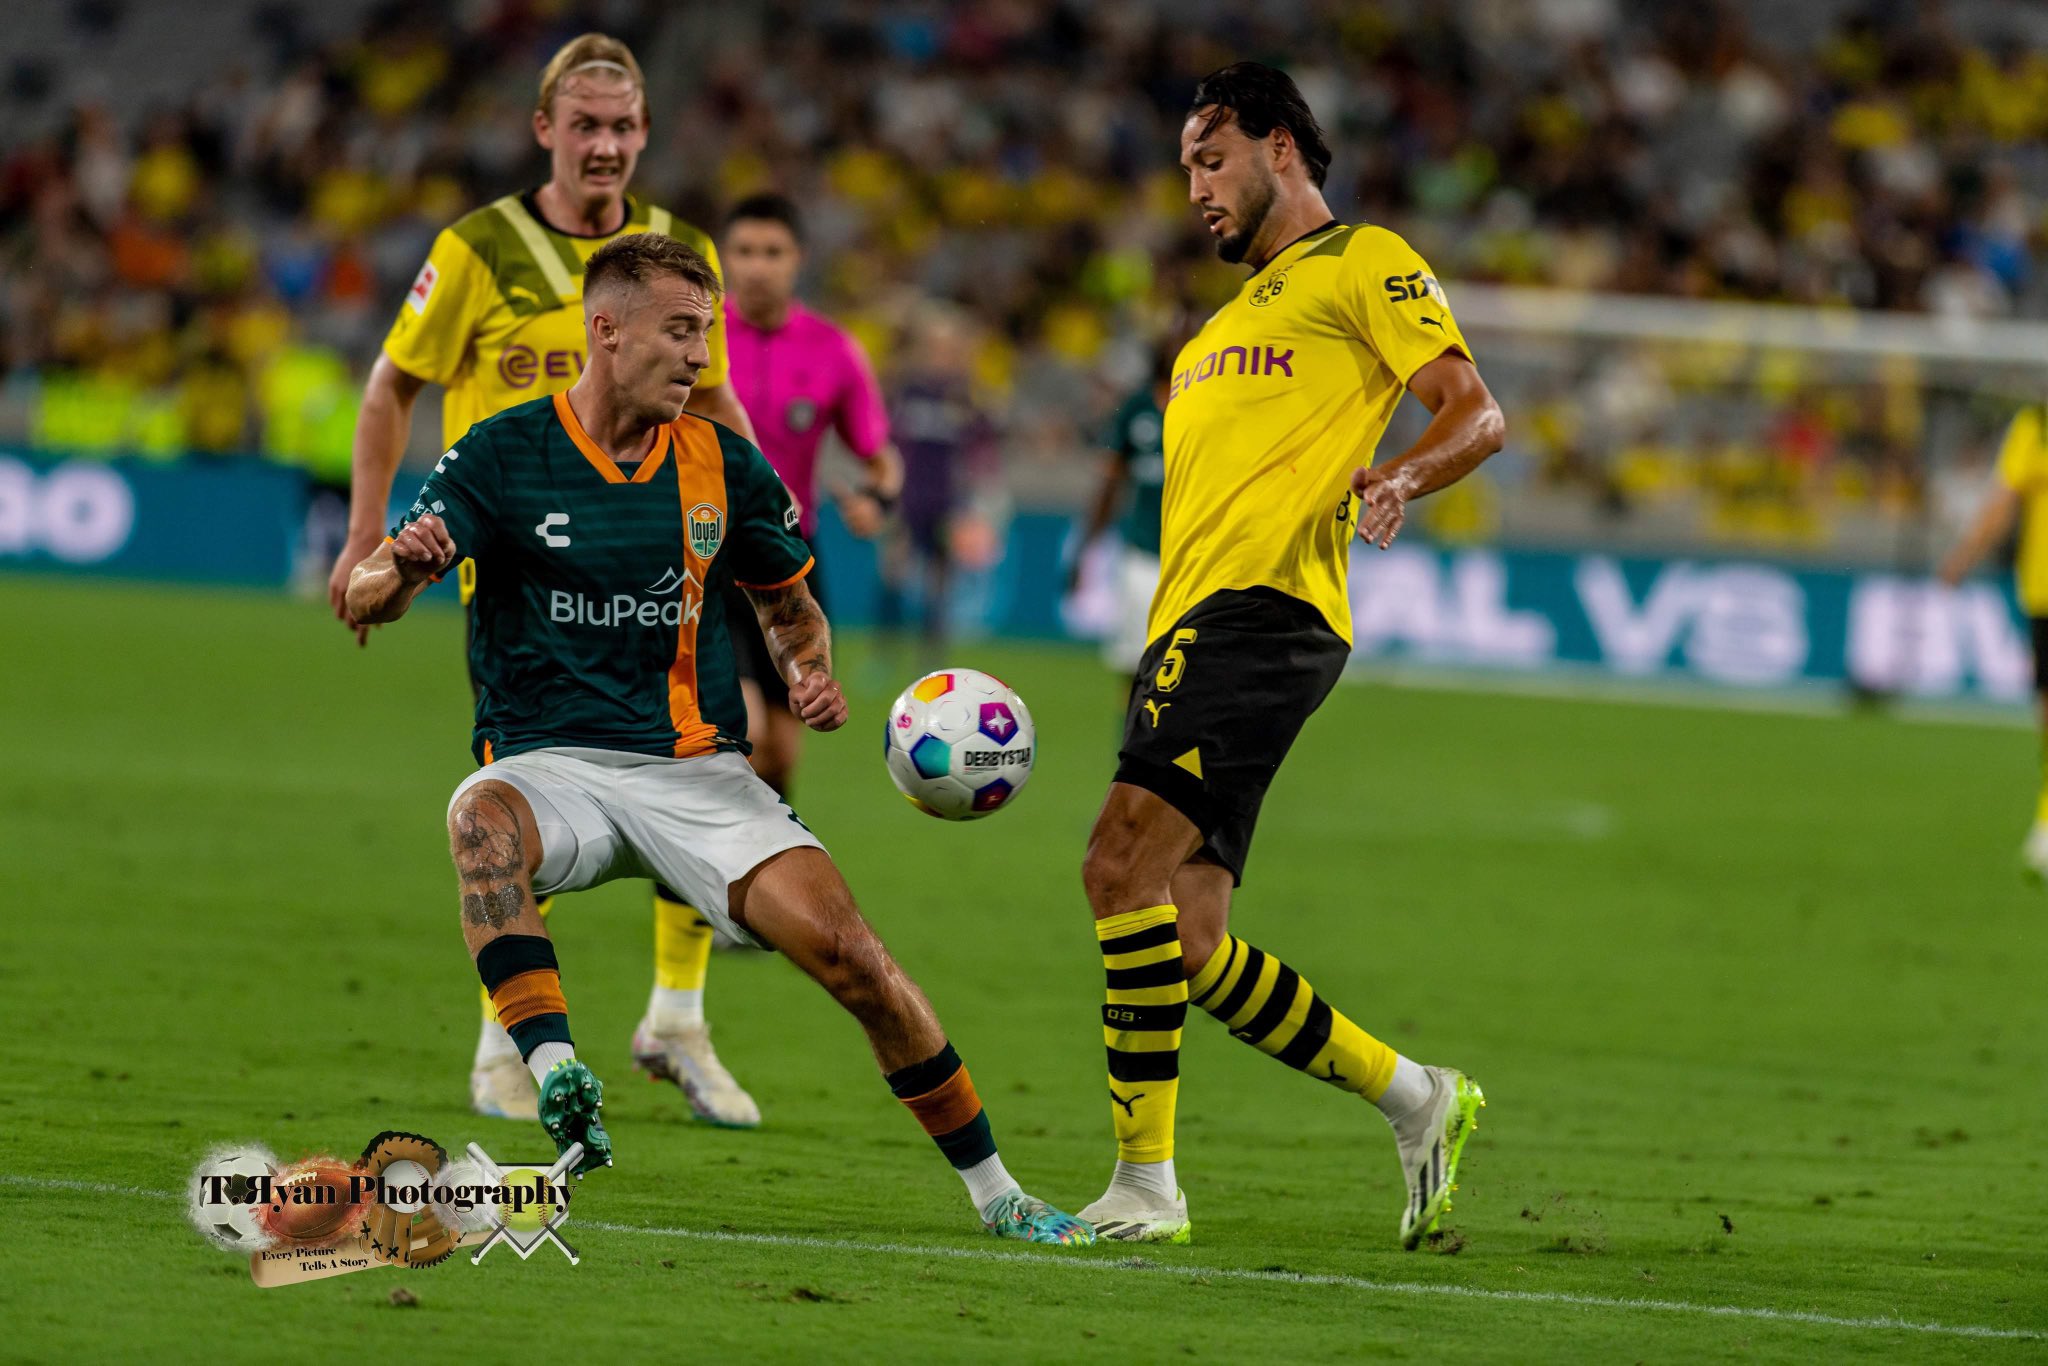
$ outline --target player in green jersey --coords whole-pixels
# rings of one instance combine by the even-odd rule
[[[483,766],[458,787],[447,812],[466,943],[499,1015],[540,1087],[539,1117],[561,1151],[582,1143],[581,1171],[611,1163],[599,1082],[575,1055],[557,961],[534,898],[626,877],[658,877],[735,937],[784,952],[858,1020],[889,1083],[961,1175],[985,1227],[1002,1237],[1058,1243],[1092,1243],[1090,1227],[1024,1193],[1004,1168],[973,1084],[925,998],[876,937],[819,841],[746,763],[745,712],[721,603],[728,581],[745,590],[800,720],[816,731],[838,730],[848,711],[832,672],[829,628],[803,580],[813,564],[788,493],[753,443],[684,409],[718,318],[719,278],[705,257],[677,240],[648,232],[621,237],[590,256],[583,286],[589,362],[573,388],[480,422],[442,458],[390,540],[352,571],[346,606],[359,623],[396,621],[429,581],[468,555],[480,565],[471,664],[480,686],[473,749]]]
[[[1104,660],[1126,690],[1149,641],[1146,626],[1160,571],[1160,534],[1165,468],[1163,439],[1165,402],[1171,365],[1183,336],[1170,344],[1162,340],[1149,378],[1120,404],[1107,422],[1098,444],[1106,453],[1101,476],[1081,530],[1065,588],[1069,596],[1079,589],[1084,556],[1091,543],[1116,520],[1119,542],[1112,581],[1118,614],[1104,643]]]

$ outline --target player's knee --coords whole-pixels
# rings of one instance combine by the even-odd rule
[[[1143,834],[1136,822],[1104,814],[1092,833],[1082,865],[1083,887],[1098,917],[1160,902],[1162,875],[1145,867]]]
[[[505,784],[486,781],[464,790],[451,805],[448,815],[451,853],[459,875],[464,881],[517,879],[528,872],[528,853],[514,802],[518,794]]]
[[[1178,933],[1186,975],[1191,978],[1212,958],[1222,942],[1223,934],[1220,926],[1211,925],[1184,915],[1178,922]]]

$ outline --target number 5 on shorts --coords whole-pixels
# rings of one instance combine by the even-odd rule
[[[1183,648],[1196,640],[1197,630],[1193,628],[1182,628],[1175,631],[1163,656],[1161,665],[1155,674],[1155,687],[1157,691],[1164,692],[1172,691],[1182,680],[1187,663]]]

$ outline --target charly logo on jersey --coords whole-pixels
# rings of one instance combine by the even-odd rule
[[[688,542],[693,553],[706,560],[716,555],[723,539],[723,511],[714,504],[704,501],[691,508],[687,516]]]
[[[570,520],[569,513],[549,513],[532,529],[548,548],[563,548],[571,545],[571,537],[566,534],[556,534],[554,529],[558,527],[566,527]]]
[[[602,598],[563,590],[552,590],[549,595],[549,617],[555,623],[594,627],[657,626],[676,627],[696,622],[701,615],[704,598],[702,581],[689,571],[671,567],[641,594],[621,593]]]
[[[1251,294],[1249,301],[1252,307],[1265,307],[1279,299],[1286,289],[1287,281],[1287,272],[1283,269],[1261,283]]]

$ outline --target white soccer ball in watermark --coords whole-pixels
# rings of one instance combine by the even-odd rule
[[[251,1198],[258,1181],[275,1175],[280,1166],[274,1154],[257,1143],[221,1145],[211,1150],[194,1172],[188,1185],[188,1215],[195,1228],[218,1247],[231,1252],[254,1253],[273,1247],[275,1240],[258,1226],[256,1218],[260,1205]]]

